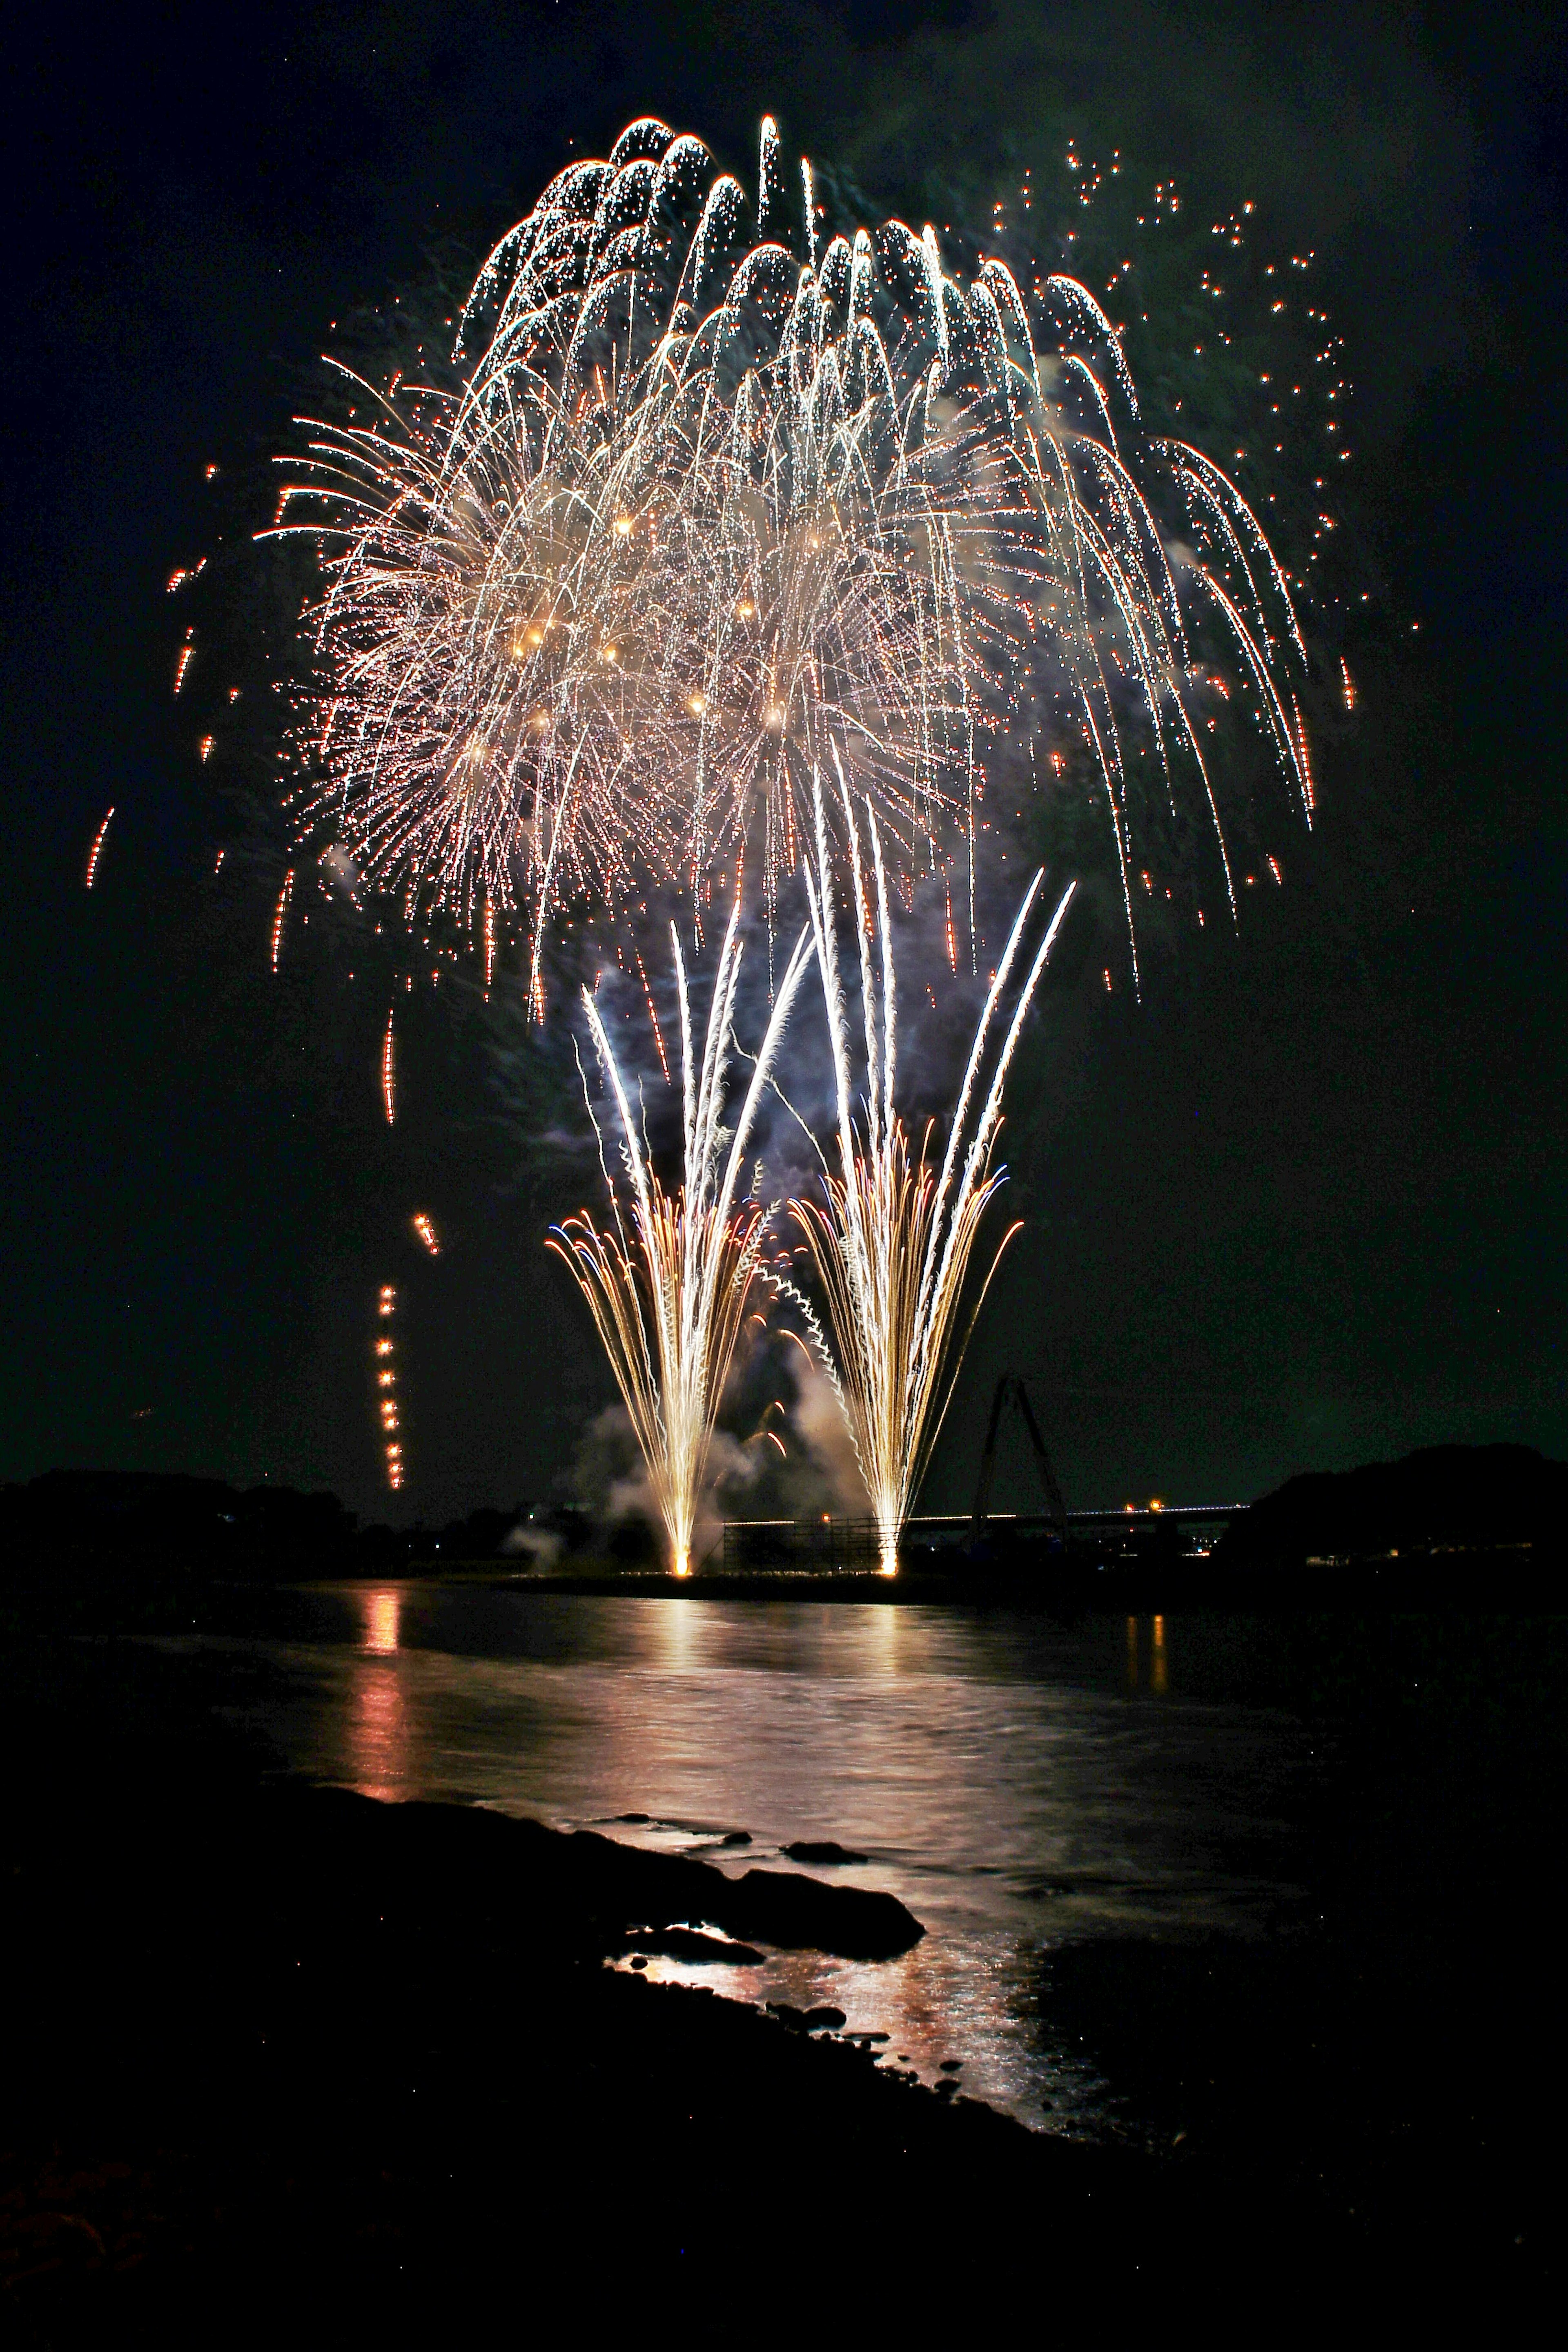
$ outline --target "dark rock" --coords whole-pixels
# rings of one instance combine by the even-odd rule
[[[720,1841],[721,1845],[726,1848],[748,1846],[752,1842],[750,1833],[744,1830],[734,1830],[726,1833]]]
[[[704,1860],[643,1851],[584,1829],[555,1843],[552,1832],[475,1812],[470,1818],[504,1827],[519,1861],[533,1860],[541,1895],[554,1880],[562,1899],[605,1915],[614,1915],[622,1931],[629,1921],[648,1931],[700,1919],[739,1939],[791,1949],[812,1948],[841,1958],[872,1961],[898,1957],[918,1942],[925,1931],[899,1900],[884,1892],[826,1885],[806,1875],[751,1869],[734,1880]]]
[[[630,1962],[630,1966],[632,1970],[645,1970],[649,1964],[647,1957],[640,1952],[632,1956]]]
[[[805,2025],[809,2031],[841,2029],[847,2022],[845,2011],[831,2004],[820,2004],[805,2011]]]
[[[653,1818],[644,1811],[626,1811],[611,1818],[616,1822],[632,1825],[649,1825]]]
[[[787,2031],[800,2032],[807,2031],[807,2014],[790,2003],[783,2002],[769,2002],[765,2005],[768,2012],[775,2017]]]
[[[794,1861],[819,1865],[841,1865],[864,1864],[869,1858],[866,1854],[842,1846],[832,1841],[797,1841],[780,1847],[781,1853]]]
[[[963,2062],[956,2059],[948,2058],[940,2062],[940,2071],[946,2074],[955,2074],[961,2070]]]
[[[956,2095],[958,2085],[949,2077],[934,2085],[935,2096],[949,2098]]]
[[[638,1948],[690,1965],[726,1964],[742,1966],[760,1966],[764,1956],[759,1950],[743,1942],[713,1936],[684,1927],[671,1927],[650,1933],[640,1929],[637,1937]],[[634,1958],[632,1965],[646,1964]]]

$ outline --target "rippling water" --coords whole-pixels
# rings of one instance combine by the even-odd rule
[[[736,1997],[836,2002],[855,2030],[886,2032],[891,2052],[936,2080],[943,2059],[960,2060],[962,2085],[1031,2122],[1072,2130],[1098,2120],[1103,2085],[1054,2035],[1040,1998],[1043,1954],[1084,1938],[1262,1933],[1300,1909],[1291,1822],[1297,1783],[1314,1769],[1307,1735],[1291,1717],[1233,1695],[1214,1662],[1224,1631],[1202,1621],[1092,1619],[1068,1631],[1033,1615],[878,1604],[589,1598],[412,1580],[289,1593],[271,1633],[236,1645],[275,1667],[265,1727],[296,1769],[380,1797],[462,1800],[712,1859],[721,1869],[793,1868],[778,1849],[798,1839],[836,1840],[867,1860],[814,1874],[891,1890],[929,1931],[903,1960],[872,1966],[781,1953],[757,1969],[694,1969],[654,1958],[650,1976],[711,1981]],[[747,1830],[751,1845],[722,1849],[718,1838]]]

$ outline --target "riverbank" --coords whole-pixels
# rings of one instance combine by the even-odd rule
[[[1122,2089],[1128,2123],[1120,2146],[1033,2134],[956,2092],[936,2095],[819,2019],[770,2017],[722,1995],[729,1960],[713,1954],[713,1992],[649,1983],[624,1963],[675,1936],[894,1951],[918,1926],[901,1906],[762,1867],[721,1880],[709,1866],[451,1805],[392,1805],[277,1780],[266,1744],[242,1731],[234,1664],[114,1640],[15,1643],[0,1658],[0,1754],[6,1774],[0,1957],[12,2047],[0,2103],[0,2268],[6,2315],[37,2343],[178,2343],[281,2327],[308,2343],[361,2332],[465,2341],[490,2311],[575,2312],[578,2326],[769,2336],[787,2321],[828,2334],[1009,2317],[1022,2296],[1057,2320],[1183,2306],[1207,2320],[1354,2294],[1404,2310],[1474,2286],[1502,2305],[1552,2273],[1551,2172],[1541,2165],[1557,2091],[1539,2027],[1556,2008],[1521,1870],[1539,1825],[1500,1842],[1498,1788],[1477,1783],[1477,1731],[1511,1786],[1540,1788],[1553,1754],[1490,1727],[1500,1691],[1513,1723],[1536,1725],[1511,1641],[1507,1679],[1476,1628],[1463,1648],[1476,1698],[1451,1685],[1432,1747],[1396,1726],[1401,1773],[1356,1814],[1359,1853],[1336,1824],[1322,1880],[1343,1918],[1374,1885],[1390,1919],[1287,1951],[1159,1946],[1051,1955],[1040,1996]],[[1422,1660],[1422,1685],[1453,1670],[1437,1649]],[[1539,1663],[1555,1685],[1562,1640]]]
[[[266,2307],[309,2342],[350,2323],[404,2340],[418,2311],[439,2315],[445,2340],[465,2341],[486,2307],[577,2307],[580,2325],[683,2323],[702,2341],[714,2310],[762,2333],[780,2303],[897,2304],[932,2265],[919,2299],[1092,2242],[1129,2282],[1136,2272],[1108,2227],[1112,2208],[1150,2218],[1152,2180],[1138,2158],[1049,2143],[960,2095],[943,2100],[837,2034],[607,1965],[674,1923],[873,1952],[899,1947],[919,1928],[891,1899],[759,1871],[728,1880],[704,1866],[455,1806],[396,1805],[267,1780],[263,1753],[208,1724],[183,1663],[112,1642],[8,1658],[6,1738],[13,1765],[30,1714],[32,1770],[5,1825],[5,2013],[16,2021],[0,2130],[0,2290],[11,2323],[52,2346],[244,2337]],[[51,1715],[64,1736],[39,1755]]]

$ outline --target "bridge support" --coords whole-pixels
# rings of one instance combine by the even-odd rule
[[[996,1388],[988,1419],[972,1516],[966,1550],[972,1559],[985,1540],[995,1471],[997,1448],[1003,1414],[1010,1400],[1022,1422],[1038,1470],[1047,1506],[1045,1514],[1047,1537],[1060,1546],[1066,1538],[1066,1514],[1061,1492],[1022,1379],[1010,1373],[1002,1375]]]

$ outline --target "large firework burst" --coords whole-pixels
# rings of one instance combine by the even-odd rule
[[[475,921],[520,908],[538,941],[555,908],[576,894],[612,911],[657,881],[708,890],[747,855],[770,891],[810,837],[810,775],[837,746],[903,874],[974,846],[992,765],[1042,750],[1037,777],[1088,762],[1113,835],[1128,926],[1139,832],[1190,802],[1210,828],[1229,888],[1224,813],[1204,738],[1219,713],[1249,715],[1272,762],[1311,812],[1305,743],[1286,678],[1301,645],[1282,574],[1240,493],[1200,451],[1146,434],[1116,334],[1087,290],[1061,276],[1022,286],[998,260],[985,260],[967,287],[946,273],[936,236],[894,222],[822,241],[809,164],[788,200],[769,121],[753,200],[690,138],[643,119],[601,161],[566,170],[485,263],[464,313],[450,386],[389,391],[370,420],[316,429],[277,525],[311,533],[323,548],[326,585],[315,617],[324,688],[311,719],[314,820],[337,833],[371,884]]]

